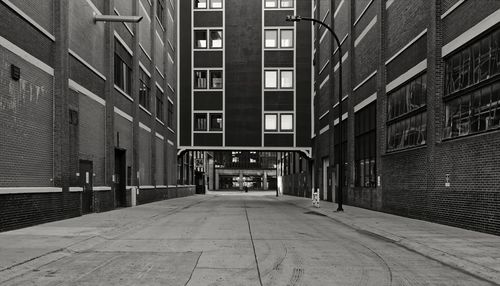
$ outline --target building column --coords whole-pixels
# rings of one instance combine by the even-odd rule
[[[268,190],[268,183],[267,176],[267,172],[264,172],[263,177],[263,188],[264,190]]]
[[[243,190],[243,172],[241,169],[239,172],[239,190]]]
[[[214,190],[219,190],[219,183],[220,177],[219,172],[215,171],[215,181]]]

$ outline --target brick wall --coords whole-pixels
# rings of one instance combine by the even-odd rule
[[[32,187],[51,186],[52,172],[52,119],[52,102],[53,93],[52,76],[42,71],[0,46],[0,162],[0,187],[15,186]],[[11,63],[20,68],[21,76],[19,81],[12,80],[10,74]]]

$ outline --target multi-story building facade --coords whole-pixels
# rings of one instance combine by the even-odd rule
[[[310,137],[312,75],[311,70],[312,30],[310,26],[304,26],[285,21],[287,15],[299,13],[310,16],[311,10],[310,1],[280,0],[252,0],[248,1],[212,0],[190,0],[180,2],[179,60],[182,64],[179,69],[179,148],[181,153],[187,150],[273,151],[284,150],[301,152],[311,156]]]
[[[326,29],[316,26],[314,37],[315,46],[314,59],[315,69],[313,162],[314,186],[320,189],[321,199],[335,200],[339,169],[339,157],[343,156],[345,180],[343,196],[345,203],[372,209],[496,234],[500,234],[500,165],[497,161],[500,139],[500,2],[485,0],[472,1],[460,0],[419,1],[383,0],[316,0],[313,4],[314,17],[325,22],[332,27],[341,41],[342,56]],[[342,76],[343,90],[340,96],[337,90],[339,81],[339,58],[342,58]],[[285,176],[285,181],[294,187],[297,174]],[[341,131],[343,140],[338,142]],[[293,167],[291,173],[298,173]]]
[[[194,193],[194,187],[177,187],[177,122],[177,2],[172,0],[116,0],[8,1],[0,1],[0,72],[0,210],[0,230],[4,230],[74,216],[93,211],[103,211],[123,206]],[[143,17],[139,23],[94,22],[94,15],[137,15]],[[139,187],[141,192],[130,192],[131,186]]]

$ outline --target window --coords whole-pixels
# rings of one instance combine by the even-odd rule
[[[194,71],[194,89],[207,89],[207,71],[203,70],[204,71]]]
[[[281,30],[280,31],[280,47],[283,48],[292,48],[294,39],[293,38],[293,30],[289,29],[283,29]]]
[[[206,131],[207,129],[207,114],[203,113],[197,113],[195,114],[194,115],[194,131]]]
[[[163,28],[165,21],[165,4],[164,0],[157,0],[157,6],[156,15],[159,21]]]
[[[377,142],[376,133],[376,103],[371,103],[366,107],[359,111],[355,115],[355,174],[355,185],[359,187],[376,187],[376,146]]]
[[[498,28],[481,37],[445,59],[445,96],[449,97],[445,99],[445,125],[443,138],[453,138],[500,128],[500,114],[499,110],[500,92],[500,52],[500,29]]]
[[[222,122],[223,124],[222,114],[210,114],[210,131],[222,131],[223,127]]]
[[[282,0],[280,1],[281,3],[281,8],[293,8],[293,0]]]
[[[278,0],[265,0],[265,8],[277,8],[278,4]]]
[[[203,49],[207,48],[207,31],[205,30],[195,30],[194,32],[194,36],[195,48]]]
[[[280,87],[283,88],[293,88],[293,72],[291,71],[280,71],[280,79],[281,77],[280,83]]]
[[[279,46],[277,45],[278,39],[278,30],[265,30],[265,48],[276,48]]]
[[[496,129],[500,127],[500,82],[495,83],[456,98],[446,103],[445,120],[445,127],[444,138],[450,138],[463,136],[488,130]]]
[[[223,87],[223,74],[222,70],[211,70],[210,73],[210,89],[222,89]]]
[[[500,29],[496,29],[445,59],[445,96],[462,90],[480,82],[487,80],[496,75],[500,74]]]
[[[218,48],[222,48],[222,44],[223,34],[222,30],[210,30],[210,48],[216,49]]]
[[[265,114],[265,131],[277,131],[277,122],[278,118],[277,114]]]
[[[164,113],[163,96],[164,96],[162,92],[157,88],[156,95],[156,116],[160,121],[164,122]]]
[[[280,131],[293,131],[293,115],[291,114],[281,114],[280,117]]]
[[[278,72],[276,71],[265,71],[265,88],[276,88],[278,87],[277,80],[278,80],[277,78]]]
[[[194,8],[199,9],[206,9],[207,7],[207,0],[194,0]]]
[[[388,104],[387,149],[389,151],[397,150],[426,144],[426,123],[427,114],[425,109],[427,97],[426,73],[412,80],[388,95]]]
[[[150,96],[149,98],[150,91],[149,82],[150,80],[147,74],[141,69],[140,68],[139,81],[140,81],[139,86],[139,104],[143,107],[148,110],[150,109]]]
[[[132,71],[130,67],[132,61],[132,57],[130,55],[124,47],[119,41],[115,40],[115,45],[114,68],[114,84],[127,94],[131,94],[131,75]]]
[[[219,9],[223,8],[222,0],[210,0],[210,8],[215,9]]]
[[[173,120],[174,106],[172,102],[170,101],[168,101],[168,107],[167,122],[167,126],[171,128],[173,128]]]

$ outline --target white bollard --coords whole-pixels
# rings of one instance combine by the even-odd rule
[[[316,190],[318,191],[314,191],[314,187],[312,190],[312,202],[313,206],[314,206],[318,208],[320,207],[319,204],[320,199],[319,198],[319,189]]]

